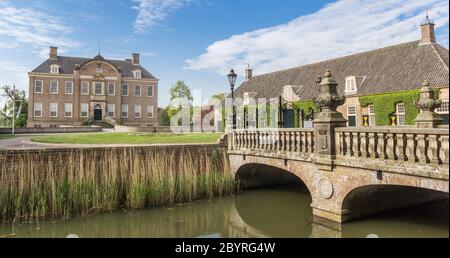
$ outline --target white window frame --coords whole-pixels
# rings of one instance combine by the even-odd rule
[[[347,120],[349,121],[348,117],[349,118],[350,117],[355,117],[355,127],[359,126],[358,125],[357,114],[357,110],[356,106],[348,106],[347,109]],[[350,109],[354,109],[354,113],[352,113],[351,114]]]
[[[152,119],[154,118],[154,105],[147,105],[147,118]]]
[[[68,95],[73,95],[73,93],[74,83],[71,81],[66,81],[65,84],[65,94]],[[71,92],[69,93],[67,92],[67,88],[68,84],[71,84]]]
[[[444,114],[449,114],[449,100],[442,100],[441,107],[437,109],[436,110],[435,112],[439,114],[446,115]]]
[[[59,82],[57,80],[54,80],[50,81],[50,94],[53,95],[57,95],[59,91]],[[55,82],[56,84],[56,92],[52,92],[52,83]]]
[[[121,91],[122,96],[129,96],[129,85],[127,84],[122,84]],[[126,93],[128,94],[124,94],[124,90],[126,87]]]
[[[69,118],[73,117],[73,103],[65,103],[64,106],[64,117]],[[68,107],[70,107],[70,111],[68,111]],[[70,116],[66,114],[68,113],[70,112]]]
[[[136,84],[134,89],[134,93],[135,97],[141,97],[142,93],[142,86],[140,84]],[[138,87],[139,89],[139,94],[136,94]]]
[[[356,94],[358,90],[357,87],[356,82],[356,78],[352,76],[353,77],[346,77],[345,92],[347,94]]]
[[[371,105],[369,105],[368,108],[369,119],[369,123],[371,127],[375,127],[376,125],[376,121],[375,108],[373,104]]]
[[[90,89],[90,83],[88,82],[82,82],[81,85],[80,91],[81,95],[89,95]],[[86,87],[87,86],[87,91],[85,94],[83,91],[83,83]]]
[[[49,111],[49,117],[55,118],[58,117],[58,103],[52,102],[51,104],[50,102]],[[52,106],[55,107],[55,110],[53,111],[52,110]],[[55,113],[55,115],[52,115],[52,112],[56,112]]]
[[[243,104],[245,105],[249,105],[250,99],[249,93],[247,92],[245,92],[243,96]]]
[[[147,85],[147,97],[154,97],[154,85],[149,85],[151,84]],[[151,91],[149,91],[150,87],[151,89]],[[151,96],[149,93],[151,92]]]
[[[139,70],[134,70],[133,73],[134,78],[141,79],[142,77],[142,72]]]
[[[60,66],[56,64],[52,64],[51,66],[50,64],[50,73],[53,74],[59,74],[60,72],[59,73]]]
[[[107,88],[108,92],[108,96],[115,96],[115,83],[108,83],[108,90]],[[113,90],[112,93],[110,93],[111,85]]]
[[[122,118],[128,118],[129,112],[128,104],[122,104],[121,109],[121,114]],[[127,115],[124,115],[125,114]]]
[[[93,82],[94,91],[94,95],[98,96],[102,96],[105,95],[104,92],[104,83],[102,82]],[[96,91],[97,89],[96,87],[99,83],[101,86],[101,92],[99,95]]]
[[[397,125],[400,126],[405,126],[406,124],[405,117],[406,119],[406,105],[405,107],[404,103],[399,103],[397,104],[396,105],[396,109],[397,121]],[[399,111],[401,106],[402,106],[403,111],[401,112]]]
[[[113,118],[115,118],[115,104],[108,104],[107,107],[107,113],[108,117]]]
[[[39,118],[43,117],[42,102],[34,102],[33,111],[33,115],[35,118]],[[40,115],[36,115],[36,112],[40,112]]]
[[[86,118],[89,117],[89,104],[87,103],[81,103],[80,108],[80,117]],[[86,115],[83,115],[83,113],[86,113]],[[84,111],[83,109],[84,109],[86,110]],[[82,107],[86,107],[84,108]]]
[[[35,80],[34,91],[34,93],[43,93],[43,80]],[[37,83],[39,82],[41,83],[40,88],[42,90],[38,91],[37,90]]]
[[[134,115],[133,113],[134,118],[142,118],[142,106],[138,104],[136,105],[134,105]],[[139,112],[136,111],[139,110]],[[140,115],[137,115],[138,114]]]

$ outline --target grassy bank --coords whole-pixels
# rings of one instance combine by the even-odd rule
[[[117,133],[94,133],[90,134],[68,134],[60,135],[38,136],[33,137],[31,140],[35,142],[62,144],[64,143],[69,144],[173,144],[186,144],[191,143],[195,144],[208,143],[216,143],[219,138],[220,138],[221,134],[213,133],[182,134],[162,133],[157,134]]]
[[[0,221],[28,221],[46,218],[67,218],[74,215],[86,215],[94,213],[114,210],[121,207],[128,209],[135,209],[188,202],[198,199],[210,198],[233,193],[235,185],[234,179],[229,172],[225,151],[200,148],[186,150],[179,148],[125,148],[94,150],[74,150],[70,152],[38,152],[9,155],[0,155]]]
[[[0,140],[12,138],[15,136],[9,135],[4,135],[0,134]]]

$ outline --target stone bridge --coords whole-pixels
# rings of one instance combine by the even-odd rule
[[[346,120],[335,109],[344,102],[344,98],[337,95],[337,84],[328,71],[320,86],[320,95],[316,101],[322,110],[314,121],[314,129],[258,129],[236,130],[229,133],[228,140],[229,158],[232,171],[245,187],[257,187],[289,182],[289,176],[295,175],[302,181],[311,194],[314,219],[318,222],[336,222],[340,224],[347,221],[383,211],[415,205],[448,198],[449,188],[449,130],[438,125],[440,121],[433,111],[439,104],[434,98],[431,88],[425,85],[421,92],[421,99],[418,105],[422,111],[416,121],[416,126],[408,127],[375,127],[353,128],[346,127]]]

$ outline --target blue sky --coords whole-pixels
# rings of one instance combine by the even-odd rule
[[[46,59],[49,44],[58,46],[61,55],[91,57],[97,55],[100,40],[102,56],[112,59],[130,58],[132,52],[141,53],[141,63],[160,80],[160,106],[168,105],[168,88],[178,80],[184,80],[192,89],[201,90],[204,99],[216,93],[230,91],[225,75],[230,68],[235,68],[241,80],[248,62],[254,69],[255,75],[376,48],[419,39],[420,35],[419,27],[427,9],[437,26],[438,42],[448,48],[449,2],[444,0],[345,0],[339,1],[259,0],[88,0],[0,0],[0,85],[15,83],[19,88],[28,89],[27,73]]]

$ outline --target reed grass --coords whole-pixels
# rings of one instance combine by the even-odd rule
[[[225,151],[221,149],[202,148],[186,149],[178,147],[166,148],[143,147],[139,148],[79,149],[66,152],[24,152],[13,154],[0,154],[0,220],[4,222],[9,221],[33,221],[41,219],[68,218],[75,215],[84,215],[114,210],[118,208],[137,209],[180,203],[232,194],[235,190],[236,183],[231,173]]]

